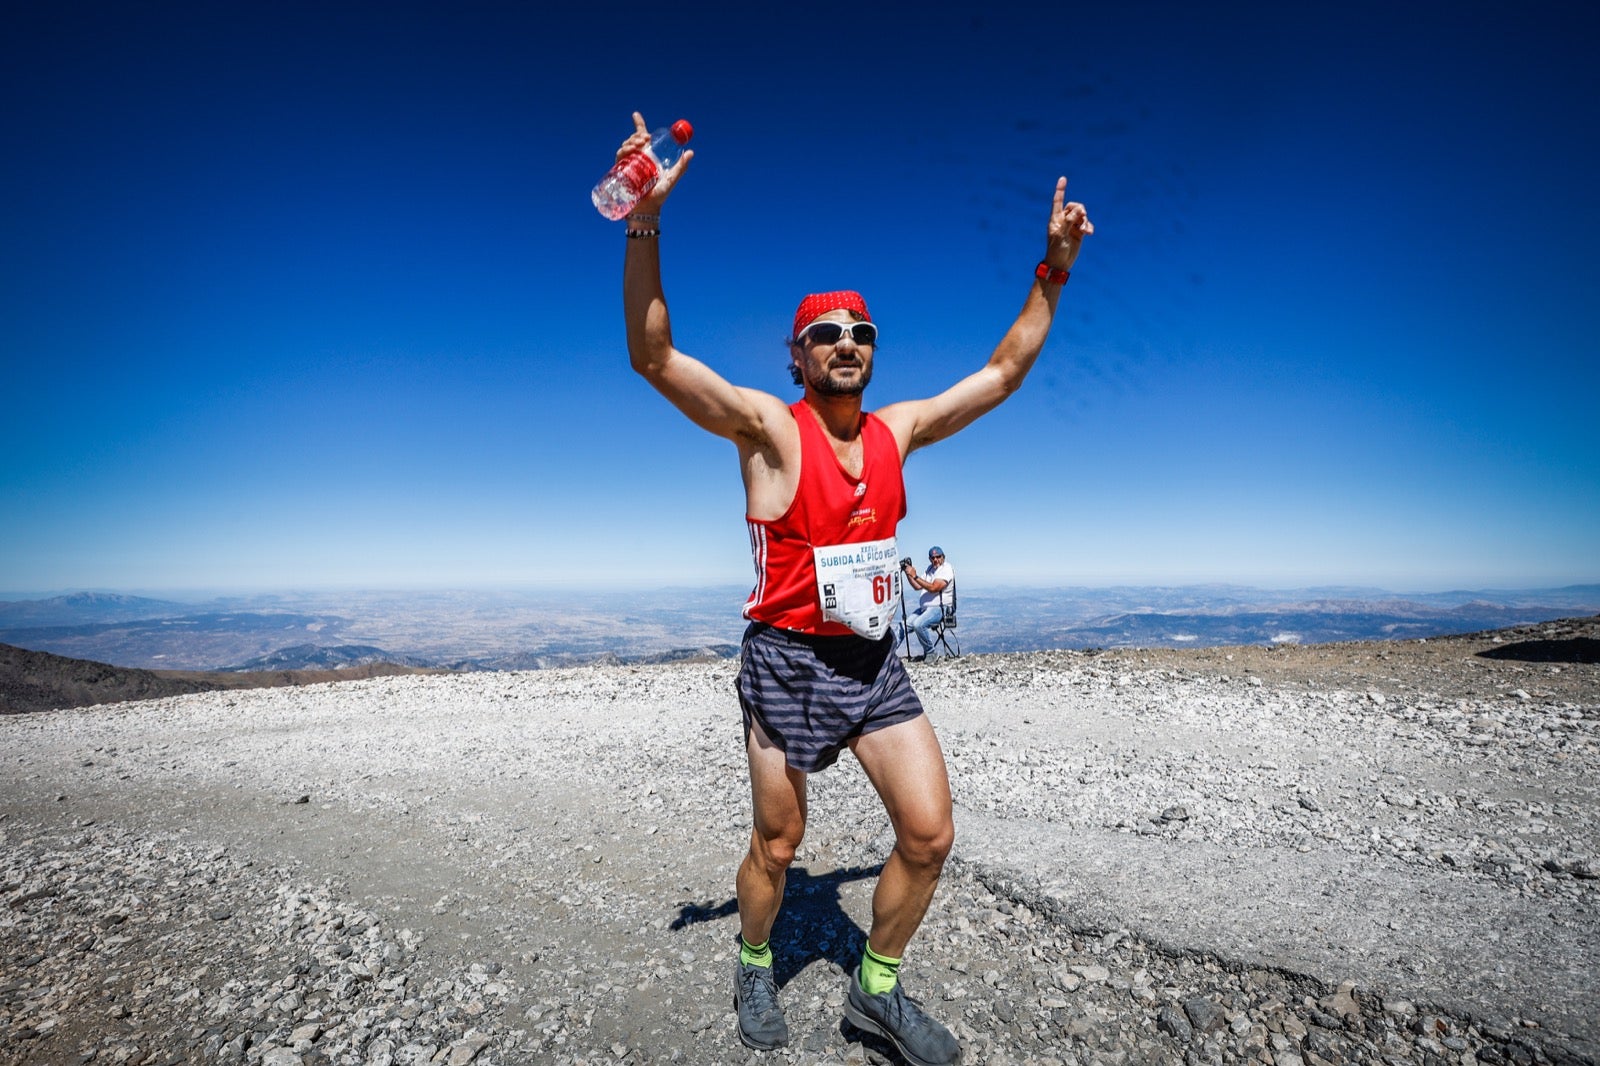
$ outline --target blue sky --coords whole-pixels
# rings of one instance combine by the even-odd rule
[[[737,382],[791,396],[781,341],[802,294],[845,286],[863,291],[884,334],[868,405],[936,392],[982,363],[1025,297],[1058,173],[1096,221],[1043,356],[1023,392],[960,436],[912,457],[903,549],[919,558],[937,541],[967,580],[997,583],[1358,583],[1413,590],[1600,581],[1600,447],[1596,447],[1600,85],[1587,54],[1600,26],[1580,5],[1047,6],[1011,4],[945,15],[923,5],[612,5],[613,21],[544,5],[66,4],[13,16],[0,49],[5,154],[0,167],[0,339],[5,379],[0,478],[0,590],[174,590],[749,581],[750,567],[733,447],[694,428],[628,370],[620,311],[621,228],[596,214],[586,198],[639,109],[654,126],[689,117],[698,155],[664,215],[663,262],[677,343]]]

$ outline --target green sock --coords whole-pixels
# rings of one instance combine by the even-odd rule
[[[741,936],[740,941],[741,945],[740,958],[741,963],[766,968],[771,968],[773,964],[773,957],[770,947],[770,940],[758,945],[752,945]]]
[[[859,970],[859,985],[869,995],[878,995],[891,991],[897,983],[901,959],[884,957],[874,952],[868,942],[862,957]]]

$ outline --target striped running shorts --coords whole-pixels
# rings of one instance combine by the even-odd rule
[[[816,636],[754,623],[745,632],[737,684],[747,744],[752,720],[758,721],[792,768],[809,774],[829,767],[852,738],[915,718],[924,710],[897,655],[892,635],[875,642],[856,636]]]

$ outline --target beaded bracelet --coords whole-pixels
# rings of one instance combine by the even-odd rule
[[[660,220],[660,214],[648,214],[635,212],[627,216],[628,219],[643,223],[658,223]]]
[[[624,233],[628,239],[637,239],[658,238],[660,234],[660,229],[629,229]]]

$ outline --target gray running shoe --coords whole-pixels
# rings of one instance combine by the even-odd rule
[[[760,967],[737,962],[734,1002],[738,1016],[739,1033],[742,1044],[758,1050],[772,1050],[787,1044],[789,1036],[787,1025],[777,998],[776,984],[770,967]]]
[[[925,1013],[916,1001],[905,995],[898,984],[889,992],[873,996],[867,994],[859,986],[859,969],[851,975],[849,990],[844,1009],[846,1018],[859,1029],[890,1039],[907,1060],[917,1066],[947,1066],[960,1062],[961,1047],[949,1030]]]

